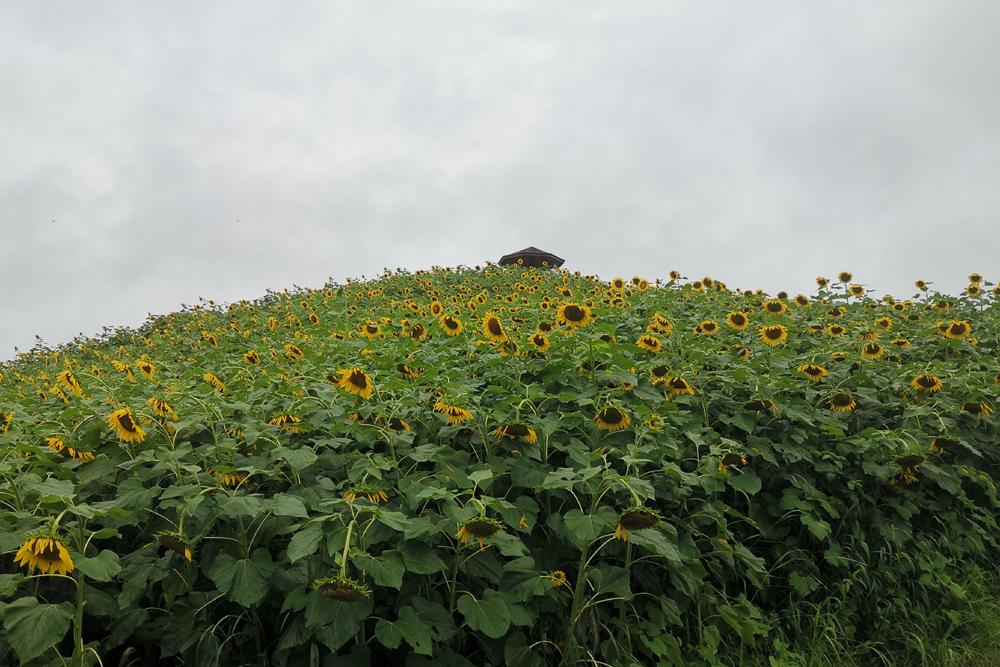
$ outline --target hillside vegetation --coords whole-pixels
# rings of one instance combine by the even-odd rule
[[[798,664],[796,642],[814,642],[866,664],[912,664],[921,651],[908,627],[942,639],[961,630],[968,575],[997,561],[997,499],[1000,294],[978,275],[962,296],[940,296],[920,282],[910,299],[873,296],[848,273],[825,282],[810,296],[737,291],[713,280],[600,280],[567,272],[489,266],[386,274],[374,280],[273,293],[253,302],[200,305],[55,349],[38,348],[0,369],[0,664],[376,665],[739,664],[771,656],[773,664]]]

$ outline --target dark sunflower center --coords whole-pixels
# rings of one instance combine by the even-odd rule
[[[951,325],[950,329],[950,333],[954,335],[961,335],[965,332],[966,328],[964,324],[957,323]]]
[[[767,309],[771,312],[779,312],[782,310],[782,306],[780,303],[776,303],[772,302],[767,304]]]
[[[921,386],[926,388],[930,388],[936,386],[938,379],[932,376],[922,375],[917,378],[917,383]]]
[[[849,406],[852,402],[852,396],[845,394],[838,394],[833,397],[832,401],[835,405],[844,407]]]
[[[570,305],[565,308],[564,313],[566,319],[574,322],[578,322],[583,320],[585,316],[584,310],[578,306],[574,305]]]
[[[772,340],[777,340],[781,337],[782,331],[777,328],[769,328],[765,330],[765,336]]]
[[[457,329],[458,325],[457,321],[449,317],[444,320],[445,326],[451,329]]]
[[[818,366],[813,365],[809,365],[804,368],[804,372],[809,375],[817,376],[822,374],[822,369]]]
[[[740,314],[735,314],[731,316],[731,322],[739,326],[742,325],[746,321],[744,317]]]
[[[682,378],[675,378],[670,381],[670,385],[673,389],[682,390],[686,390],[688,387],[688,383]]]
[[[370,324],[366,326],[366,330],[370,333],[373,334],[377,333],[378,329],[378,326]]]
[[[707,322],[702,325],[703,326],[703,330],[708,331],[713,331],[716,327],[716,326],[714,322]]]
[[[364,389],[368,387],[367,378],[363,371],[356,370],[351,372],[348,381],[355,386],[361,389]]]
[[[622,421],[623,415],[617,408],[607,408],[601,414],[601,420],[609,424],[616,424]]]
[[[506,434],[519,437],[524,436],[528,434],[528,429],[526,426],[519,424],[507,425],[505,429]]]
[[[490,333],[495,336],[501,336],[503,332],[501,324],[496,318],[491,318],[487,323],[487,327]]]
[[[669,371],[668,367],[664,365],[655,367],[651,370],[652,374],[657,377],[662,377],[666,376]]]
[[[135,432],[135,424],[131,418],[128,414],[124,414],[119,416],[118,420],[121,427],[125,430],[131,432]]]

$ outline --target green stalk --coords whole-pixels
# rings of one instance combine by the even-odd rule
[[[73,667],[84,667],[84,647],[82,638],[83,630],[83,614],[85,602],[84,587],[84,576],[78,569],[77,580],[76,612],[74,622],[74,629],[73,633],[74,639]]]
[[[353,528],[356,522],[354,519],[349,523],[345,543],[341,558],[340,567],[340,577],[346,578],[347,574],[347,562],[349,550]]]
[[[574,588],[573,601],[570,613],[568,626],[562,649],[562,658],[560,664],[566,664],[567,658],[567,654],[573,644],[574,633],[578,615],[579,615],[583,600],[584,589],[586,581],[586,572],[588,559],[589,545],[582,550],[577,572],[577,577]]]

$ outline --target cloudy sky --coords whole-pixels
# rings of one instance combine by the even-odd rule
[[[164,3],[88,2],[2,3],[0,22],[0,360],[32,345],[36,333],[52,345],[108,325],[132,325],[202,297],[225,301],[262,296],[266,290],[380,273],[383,268],[476,264],[531,244],[566,257],[566,267],[604,276],[712,275],[734,286],[806,291],[816,275],[848,270],[873,288],[908,297],[918,276],[954,292],[971,270],[1000,277],[1000,4],[994,0],[865,2],[469,1],[408,0],[404,2],[176,2]]]

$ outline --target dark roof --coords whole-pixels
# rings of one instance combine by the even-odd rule
[[[558,267],[562,265],[565,260],[551,253],[530,246],[519,251],[505,255],[499,260],[499,264],[503,265],[508,264],[519,264],[538,268],[545,267]]]

